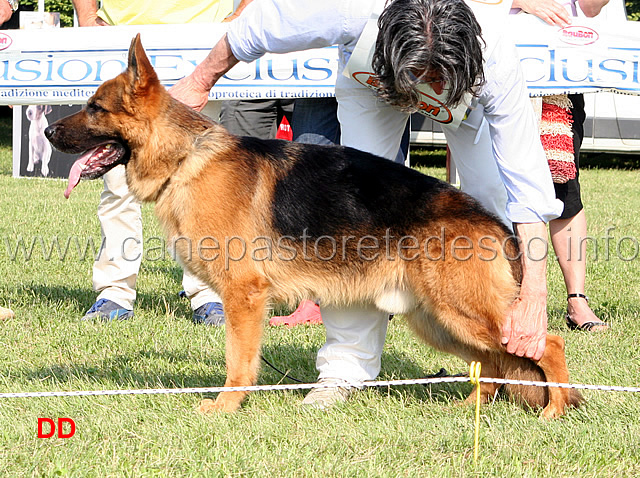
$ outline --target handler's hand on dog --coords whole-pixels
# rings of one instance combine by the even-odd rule
[[[541,222],[534,223],[516,224],[515,229],[520,241],[522,253],[521,257],[523,272],[519,298],[515,300],[509,309],[503,326],[502,337],[502,344],[506,346],[507,352],[516,355],[538,360],[542,357],[546,344],[547,317],[546,260],[548,250],[546,225]]]
[[[238,59],[234,57],[226,35],[226,33],[212,49],[205,59],[194,70],[191,74],[180,80],[172,87],[169,89],[169,93],[176,99],[198,111],[200,111],[205,107],[208,100],[208,96],[211,89],[222,76],[238,63]]]
[[[200,111],[207,105],[209,90],[202,87],[190,75],[180,80],[168,90],[172,97],[198,111]]]
[[[547,319],[546,302],[546,295],[543,299],[527,298],[520,298],[516,299],[508,311],[503,328],[502,335],[502,343],[506,345],[507,352],[522,357],[527,357],[537,361],[542,357],[546,344]]]

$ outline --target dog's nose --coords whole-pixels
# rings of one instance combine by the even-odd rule
[[[44,132],[45,136],[50,140],[56,135],[60,128],[60,125],[58,125],[54,123],[46,128]]]

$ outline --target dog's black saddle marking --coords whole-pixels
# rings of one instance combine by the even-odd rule
[[[273,211],[273,226],[280,234],[299,237],[305,229],[309,238],[340,234],[346,231],[382,231],[389,229],[397,234],[410,230],[410,226],[429,219],[430,207],[435,196],[452,188],[448,184],[388,160],[350,148],[299,144],[291,147],[294,161],[276,184]]]

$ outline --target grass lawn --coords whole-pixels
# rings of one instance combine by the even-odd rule
[[[628,477],[640,475],[640,394],[586,391],[587,406],[550,423],[502,399],[481,409],[480,453],[477,467],[473,463],[473,412],[454,401],[470,392],[470,383],[433,386],[418,386],[365,390],[350,402],[325,413],[299,407],[304,392],[263,392],[252,394],[238,413],[203,417],[193,411],[201,397],[194,395],[3,399],[0,403],[0,476],[77,476],[81,477],[216,476],[463,477]],[[143,210],[148,249],[138,280],[138,298],[134,320],[105,324],[78,321],[96,297],[91,289],[92,243],[99,247],[100,233],[96,212],[102,181],[83,182],[66,201],[62,180],[12,179],[8,120],[0,121],[0,305],[12,307],[17,317],[0,323],[0,392],[218,386],[224,383],[224,329],[192,325],[187,301],[177,297],[182,273],[161,248],[162,236],[149,204]],[[564,324],[566,295],[558,265],[549,260],[549,329],[566,338],[569,367],[574,383],[640,386],[640,262],[638,258],[640,187],[637,157],[589,157],[581,176],[591,237],[587,293],[597,314],[613,326],[606,334],[571,333]],[[381,379],[419,378],[445,367],[450,373],[467,372],[462,360],[432,350],[415,339],[400,318],[391,322],[383,357]],[[321,325],[293,328],[265,328],[264,355],[279,368],[308,383],[316,380],[315,353],[325,339]],[[76,434],[71,439],[37,439],[37,418],[70,417],[76,422]],[[427,152],[413,155],[430,175],[444,176],[443,154]],[[258,384],[286,382],[278,373],[263,367]]]

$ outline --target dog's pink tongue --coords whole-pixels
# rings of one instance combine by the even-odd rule
[[[69,174],[68,183],[67,187],[64,193],[65,198],[68,199],[72,191],[79,182],[82,171],[86,169],[86,165],[89,160],[93,154],[98,148],[95,148],[91,150],[84,153],[80,158],[76,160],[72,166]]]

